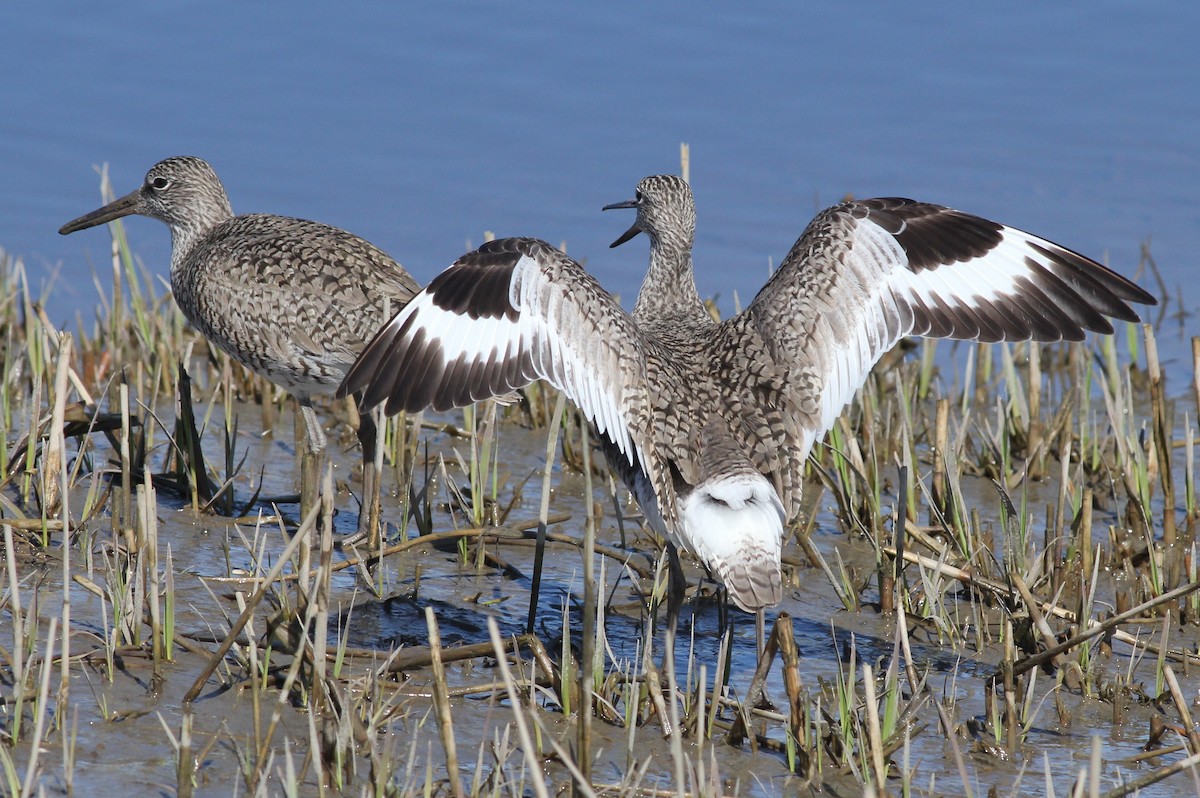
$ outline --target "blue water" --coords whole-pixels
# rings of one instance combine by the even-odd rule
[[[903,194],[959,207],[1043,234],[1133,274],[1142,243],[1148,240],[1168,287],[1190,311],[1200,304],[1200,287],[1190,278],[1200,226],[1198,4],[1101,3],[978,7],[955,3],[758,4],[750,11],[715,2],[654,4],[617,1],[600,4],[534,3],[341,4],[333,11],[317,4],[25,4],[8,9],[0,26],[0,81],[4,100],[0,136],[0,247],[24,258],[39,281],[58,273],[50,314],[65,319],[96,304],[90,271],[107,272],[108,242],[103,230],[58,237],[59,225],[99,204],[95,165],[108,162],[116,192],[130,191],[158,158],[187,152],[210,159],[226,184],[236,211],[268,211],[317,219],[349,228],[388,250],[424,282],[487,232],[536,235],[560,243],[629,302],[645,268],[645,242],[606,249],[631,221],[626,213],[599,214],[601,205],[629,198],[640,176],[679,169],[679,144],[689,142],[699,215],[698,286],[731,309],[734,290],[746,302],[818,208],[846,195]],[[132,243],[150,267],[165,276],[170,236],[158,222],[136,219],[129,226]],[[1162,346],[1186,363],[1184,340],[1200,330],[1187,318],[1167,322]]]
[[[100,203],[94,165],[108,163],[118,193],[135,188],[152,162],[175,153],[205,156],[223,178],[237,211],[267,211],[316,219],[346,227],[385,248],[425,282],[489,230],[498,235],[528,234],[563,243],[628,304],[638,287],[647,257],[644,239],[612,251],[606,246],[630,224],[628,212],[599,213],[600,206],[632,197],[634,182],[648,173],[679,170],[679,142],[689,142],[699,215],[698,287],[730,310],[735,290],[747,302],[817,209],[844,196],[905,195],[955,206],[1037,232],[1134,274],[1143,242],[1150,244],[1173,300],[1159,338],[1178,392],[1191,380],[1186,340],[1200,331],[1191,313],[1200,305],[1200,281],[1192,277],[1200,234],[1200,3],[1039,3],[757,3],[749,10],[727,3],[549,2],[320,4],[295,0],[289,3],[11,3],[0,14],[0,247],[24,259],[35,282],[55,282],[48,313],[63,322],[97,304],[92,271],[107,285],[108,239],[103,229],[59,237],[57,227]],[[131,243],[152,270],[166,276],[170,237],[160,222],[129,221]],[[1048,743],[1057,757],[1086,734]]]

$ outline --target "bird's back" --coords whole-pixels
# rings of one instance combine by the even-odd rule
[[[225,221],[203,235],[171,270],[175,299],[187,317],[203,334],[243,364],[298,395],[332,393],[355,358],[381,325],[419,290],[419,286],[402,267],[381,250],[351,233],[322,223],[267,214],[246,214]]]

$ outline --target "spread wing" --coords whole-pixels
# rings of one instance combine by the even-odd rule
[[[1029,340],[1083,340],[1086,331],[1113,333],[1110,318],[1135,322],[1139,317],[1129,303],[1155,304],[1155,298],[1132,282],[1084,256],[1029,233],[948,208],[897,198],[847,202],[819,213],[789,252],[780,268],[743,313],[726,322],[726,331],[733,331],[763,347],[778,368],[777,380],[799,469],[813,442],[828,430],[879,358],[906,335],[920,335],[991,342]],[[746,370],[762,367],[743,358]],[[761,373],[745,375],[746,380],[761,380]],[[797,506],[785,496],[790,511]]]
[[[632,464],[643,461],[642,453],[651,443],[644,377],[648,345],[628,314],[582,267],[552,246],[536,239],[510,238],[493,241],[463,256],[436,278],[380,330],[350,370],[338,391],[343,396],[362,389],[366,408],[386,400],[386,412],[441,410],[508,393],[541,378],[565,393]]]

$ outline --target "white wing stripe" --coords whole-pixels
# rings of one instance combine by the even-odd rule
[[[819,437],[831,426],[881,356],[912,330],[912,311],[898,309],[897,304],[911,304],[937,316],[957,312],[979,325],[981,338],[999,332],[1002,337],[1010,337],[1006,331],[1013,326],[1037,328],[1039,320],[1028,315],[1054,296],[1046,290],[1030,296],[1024,284],[1045,285],[1041,274],[1030,267],[1030,261],[1050,274],[1056,274],[1056,263],[1039,248],[1055,251],[1056,245],[1013,228],[1001,227],[1002,240],[982,257],[915,271],[908,267],[908,256],[894,235],[868,219],[859,220],[853,231],[853,246],[838,269],[839,301],[831,298],[813,335],[824,343],[816,345],[814,364],[823,375]]]
[[[1034,282],[1035,276],[1026,261],[1030,259],[1045,268],[1051,268],[1051,261],[1030,245],[1048,243],[1005,226],[1001,242],[983,257],[915,272],[905,267],[906,259],[890,266],[889,281],[905,296],[930,307],[936,307],[939,300],[951,308],[968,308],[974,310],[1002,304],[1021,295],[1022,291],[1017,281],[1022,277]]]
[[[470,374],[504,368],[504,364],[528,356],[534,372],[570,397],[601,432],[611,439],[632,464],[638,456],[620,405],[621,377],[616,359],[598,336],[588,334],[589,325],[582,310],[563,293],[565,287],[543,277],[539,261],[523,254],[514,266],[509,285],[509,302],[518,312],[515,321],[507,315],[470,318],[438,306],[429,292],[421,292],[385,326],[388,334],[395,338],[407,324],[403,337],[410,343],[422,339],[427,346],[417,345],[427,358],[433,351],[426,347],[435,344],[440,348],[440,362],[429,362],[418,356],[408,363],[409,373],[392,375],[397,379],[424,381],[437,374],[443,374],[460,360],[467,373],[456,376],[466,380]],[[486,394],[489,387],[471,383],[466,389],[471,397]],[[441,386],[436,386],[433,395],[439,397]]]

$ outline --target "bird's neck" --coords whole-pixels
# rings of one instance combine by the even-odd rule
[[[173,220],[168,222],[172,238],[171,273],[173,278],[178,274],[200,242],[204,238],[217,226],[234,217],[227,201],[210,209],[207,213],[193,215],[183,220]]]
[[[633,312],[634,317],[644,324],[651,324],[682,319],[711,323],[711,319],[697,292],[693,267],[691,241],[687,239],[673,240],[654,237],[651,244],[649,268],[638,295]]]

